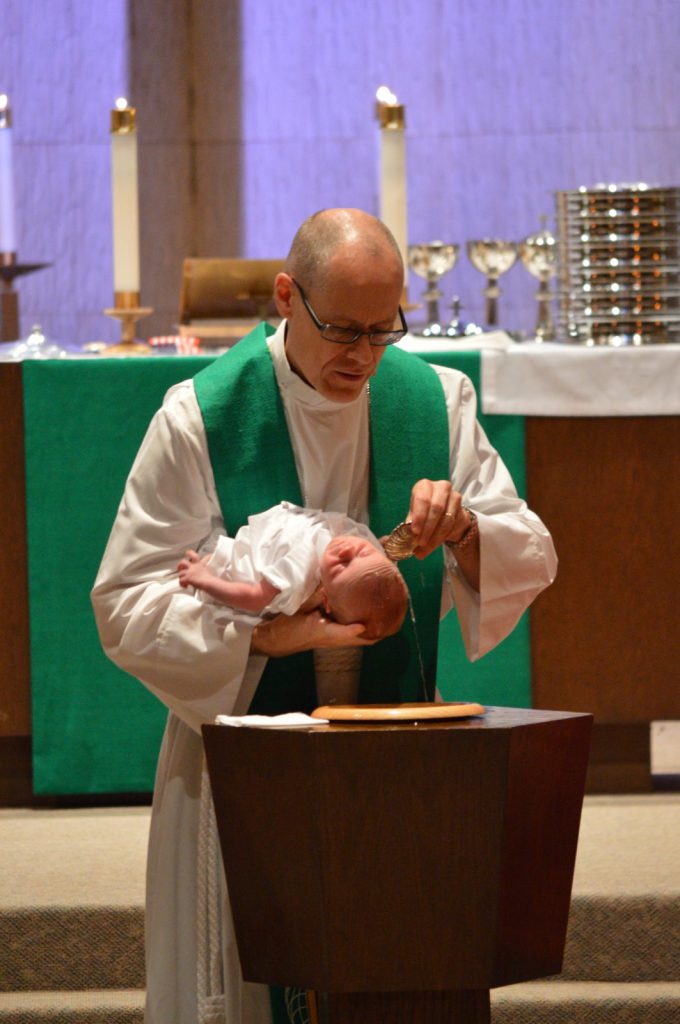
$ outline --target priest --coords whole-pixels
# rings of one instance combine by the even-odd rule
[[[507,636],[533,598],[555,578],[556,558],[548,530],[517,495],[509,474],[476,420],[476,397],[470,381],[458,371],[432,366],[394,346],[407,330],[400,304],[404,273],[398,246],[384,225],[361,210],[335,209],[314,214],[299,228],[275,288],[275,303],[283,321],[277,331],[263,325],[193,379],[172,388],[150,426],[131,471],[93,591],[93,602],[101,641],[108,656],[148,687],[170,709],[155,784],[147,873],[147,1024],[191,1024],[208,1021],[268,1024],[273,1012],[268,989],[242,981],[206,780],[200,726],[221,714],[308,712],[316,705],[315,650],[324,666],[351,647],[360,649],[359,700],[372,703],[434,698],[438,618],[455,607],[469,659],[476,660]],[[206,603],[182,588],[175,568],[187,549],[211,552],[221,535],[233,536],[249,517],[281,501],[347,514],[381,536],[407,518],[419,542],[414,558],[402,563],[414,610],[398,634],[388,639],[367,638],[361,625],[334,623],[320,606],[252,625],[234,621],[221,606]]]

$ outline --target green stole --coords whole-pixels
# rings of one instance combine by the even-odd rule
[[[193,382],[207,437],[208,449],[226,529],[231,537],[252,516],[285,500],[301,506],[303,502],[283,406],[266,340],[274,328],[262,323],[232,349],[196,375]],[[444,393],[435,371],[425,361],[395,348],[387,348],[370,386],[370,457],[369,526],[377,537],[385,535],[407,515],[412,486],[420,478],[449,479],[449,430]],[[416,628],[409,614],[399,634],[364,649],[359,694],[360,703],[391,703],[432,699],[436,680],[437,648],[443,567],[441,548],[424,560],[412,558],[399,564],[411,596]],[[289,711],[310,712],[316,705],[312,651],[269,661],[250,707],[251,713],[277,714]]]

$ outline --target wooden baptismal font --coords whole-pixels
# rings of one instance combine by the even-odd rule
[[[243,974],[246,980],[315,991],[319,1020],[334,1024],[489,1024],[489,988],[559,973],[562,964],[592,720],[588,714],[488,707],[480,717],[398,723],[355,722],[297,729],[268,729],[204,726],[203,735]]]

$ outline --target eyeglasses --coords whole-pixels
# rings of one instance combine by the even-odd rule
[[[303,289],[298,282],[291,278],[298,289],[304,305],[319,332],[323,339],[334,343],[349,345],[356,342],[365,334],[368,338],[370,346],[383,347],[399,342],[407,334],[408,328],[400,305],[398,311],[402,329],[383,331],[366,331],[349,327],[344,327],[321,322],[310,305]]]

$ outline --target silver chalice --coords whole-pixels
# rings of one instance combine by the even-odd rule
[[[427,290],[422,294],[426,302],[427,319],[425,324],[411,329],[411,333],[426,337],[437,337],[445,334],[445,327],[440,323],[439,302],[443,295],[439,287],[439,280],[454,267],[457,261],[460,247],[456,244],[447,244],[439,241],[424,244],[408,245],[408,264],[416,273],[427,281]]]
[[[479,240],[472,240],[467,242],[467,251],[470,261],[477,270],[486,275],[487,281],[484,293],[486,301],[485,321],[488,327],[495,327],[498,323],[498,299],[501,293],[498,283],[498,278],[512,267],[516,260],[518,253],[518,247],[515,243],[503,240],[486,238]]]
[[[538,302],[538,316],[535,331],[536,341],[550,341],[555,339],[555,332],[551,308],[551,304],[553,296],[550,289],[550,279],[557,273],[557,241],[546,226],[547,218],[544,214],[541,218],[541,230],[525,239],[519,246],[520,259],[528,271],[539,280],[539,289],[535,296]]]

